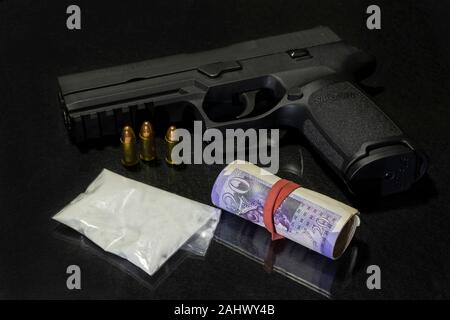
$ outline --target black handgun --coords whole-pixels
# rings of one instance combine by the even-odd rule
[[[375,70],[375,60],[369,55],[345,43],[327,27],[318,27],[312,29],[235,44],[227,47],[191,54],[183,54],[59,77],[60,97],[65,123],[73,140],[77,142],[119,134],[124,125],[138,127],[144,119],[154,119],[156,115],[168,115],[171,121],[180,121],[188,115],[202,120],[206,128],[293,127],[299,130],[323,159],[327,162],[354,193],[391,194],[406,190],[426,172],[427,159],[389,118],[355,84],[370,75]]]

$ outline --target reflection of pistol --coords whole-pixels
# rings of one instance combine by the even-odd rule
[[[313,29],[241,43],[219,49],[193,54],[184,54],[66,76],[59,77],[60,93],[65,121],[73,139],[77,142],[110,135],[117,135],[124,124],[136,127],[144,120],[165,113],[172,122],[181,121],[187,115],[202,120],[207,128],[297,127],[318,153],[337,173],[354,193],[368,191],[383,195],[403,191],[423,175],[426,169],[426,157],[415,149],[412,143],[392,121],[353,83],[361,80],[374,71],[375,62],[370,56],[359,50],[346,44],[328,28],[319,27]]]

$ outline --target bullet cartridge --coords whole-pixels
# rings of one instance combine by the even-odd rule
[[[135,134],[133,130],[130,126],[125,126],[122,131],[121,139],[120,139],[122,151],[122,164],[127,167],[131,167],[136,165],[139,161],[137,154],[136,139]]]
[[[156,156],[154,140],[154,132],[153,127],[149,121],[145,121],[142,125],[139,134],[140,139],[141,143],[140,154],[140,159],[144,161],[149,161],[154,160]]]
[[[175,162],[172,158],[172,151],[175,145],[179,142],[179,138],[176,133],[176,127],[174,126],[170,126],[167,131],[166,134],[165,138],[166,150],[166,155],[165,159],[168,164],[173,165],[180,164]]]

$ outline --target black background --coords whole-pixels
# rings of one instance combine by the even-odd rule
[[[117,147],[95,148],[83,152],[69,142],[57,104],[56,76],[177,53],[198,51],[260,37],[295,31],[319,25],[329,26],[344,39],[376,56],[378,63],[377,71],[365,84],[385,89],[373,98],[395,122],[426,151],[432,161],[428,176],[407,193],[361,205],[349,197],[333,177],[307,150],[303,149],[305,174],[299,181],[305,186],[361,208],[363,222],[356,238],[363,244],[351,281],[337,288],[333,296],[337,298],[450,298],[449,249],[449,129],[450,13],[448,1],[376,1],[382,10],[382,30],[370,31],[365,28],[366,7],[373,2],[356,0],[338,1],[215,1],[48,1],[44,2],[2,0],[0,7],[0,298],[245,298],[249,299],[278,298],[302,299],[321,298],[318,294],[278,274],[265,272],[260,265],[216,243],[212,243],[206,259],[186,259],[160,284],[152,287],[130,275],[86,248],[77,241],[65,241],[59,235],[61,227],[50,218],[75,197],[105,168],[189,198],[208,203],[212,183],[223,166],[191,166],[183,170],[172,170],[160,161],[156,167],[144,167],[139,173],[128,172],[120,166],[120,151]],[[69,291],[66,287],[66,267],[71,264],[80,265],[82,272],[82,291]],[[80,5],[82,12],[82,31],[66,30],[66,7],[71,4]],[[372,264],[380,265],[382,272],[382,289],[374,292],[367,289],[365,268]],[[296,137],[291,137],[281,150],[282,164],[296,159],[294,155],[299,146]]]

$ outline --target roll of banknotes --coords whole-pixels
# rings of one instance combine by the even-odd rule
[[[301,187],[294,190],[273,213],[273,222],[276,233],[332,259],[337,259],[344,253],[355,233],[360,221],[358,210],[322,194]],[[236,160],[223,169],[215,181],[212,192],[212,202],[216,206],[261,226],[265,228],[264,219],[264,206],[268,195],[272,187],[280,178],[253,164],[240,160]]]

